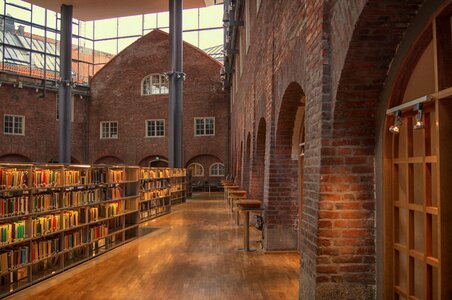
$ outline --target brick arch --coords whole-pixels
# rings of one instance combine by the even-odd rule
[[[251,163],[250,164],[251,157],[251,133],[247,133],[246,143],[244,156],[243,169],[243,189],[249,192],[250,190],[250,175],[251,169],[250,171]]]
[[[266,241],[265,246],[267,250],[285,250],[298,248],[298,209],[299,205],[298,184],[298,160],[291,158],[292,151],[293,137],[296,115],[299,107],[303,105],[304,99],[304,93],[299,83],[293,82],[285,89],[276,122],[276,129],[270,150],[269,180],[267,197],[264,196],[266,207],[265,215],[266,219]]]
[[[266,134],[266,120],[262,117],[259,122],[256,138],[256,143],[254,149],[254,155],[252,164],[250,188],[250,193],[252,197],[259,199],[263,199],[264,193],[265,171],[265,156]]]
[[[236,168],[235,181],[236,185],[238,185],[240,186],[242,182],[242,169],[243,151],[243,141],[240,141],[240,148],[239,152],[237,151],[234,153],[239,153],[238,157],[237,155],[236,158]]]
[[[150,155],[145,157],[139,162],[140,167],[141,166],[145,166],[149,167],[151,163],[152,168],[153,167],[168,167],[168,160],[165,156],[159,155]]]
[[[124,164],[124,162],[119,158],[115,156],[105,156],[101,157],[96,160],[95,160],[94,164],[113,164],[111,165],[120,164]]]
[[[48,163],[59,163],[58,158],[59,157],[52,157],[49,161],[48,159]],[[79,164],[80,162],[79,160],[72,156],[71,157],[71,163],[75,164]]]
[[[317,231],[314,235],[307,229],[310,225],[304,218],[313,216],[303,211],[302,240],[301,248],[303,252],[302,265],[309,265],[312,269],[302,271],[314,274],[314,281],[320,283],[317,288],[317,296],[322,298],[332,292],[339,294],[346,292],[351,294],[359,292],[365,298],[375,298],[376,276],[376,264],[375,195],[375,151],[377,111],[389,70],[404,35],[418,13],[420,7],[426,1],[420,0],[414,1],[368,0],[364,6],[356,22],[340,74],[337,86],[332,87],[336,92],[331,109],[323,109],[323,118],[333,122],[322,127],[322,145],[320,165],[320,187]],[[329,290],[318,287],[324,284],[329,284]],[[318,259],[318,253],[323,253],[325,259]],[[353,253],[361,254],[351,259]],[[313,240],[317,248],[312,247]]]
[[[21,154],[11,153],[9,154],[7,154],[0,156],[0,162],[15,162],[19,163],[27,162],[31,162],[31,160],[27,157]]]

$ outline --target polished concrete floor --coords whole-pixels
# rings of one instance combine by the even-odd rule
[[[11,296],[10,299],[235,299],[298,299],[299,275],[299,255],[295,253],[264,253],[260,251],[245,254],[237,250],[243,246],[242,227],[236,226],[232,216],[221,199],[222,193],[205,194],[194,194],[194,199],[174,208],[171,214],[149,222],[146,226],[154,229],[152,232],[72,269]],[[257,242],[262,234],[251,226],[251,247],[258,248]]]

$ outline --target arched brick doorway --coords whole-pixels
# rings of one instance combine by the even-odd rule
[[[323,145],[322,154],[318,241],[318,251],[330,254],[329,261],[318,260],[315,265],[318,280],[323,277],[324,282],[317,284],[316,296],[332,295],[320,287],[328,285],[337,295],[346,292],[350,294],[359,293],[374,298],[375,290],[379,299],[408,299],[415,296],[414,275],[404,274],[411,277],[410,292],[393,286],[396,262],[383,264],[394,252],[392,240],[389,247],[387,243],[393,234],[394,207],[383,207],[383,182],[389,180],[387,167],[383,168],[383,132],[379,136],[380,126],[374,126],[384,119],[386,107],[385,90],[391,86],[400,90],[400,86],[393,86],[395,80],[391,76],[391,68],[398,68],[397,64],[407,56],[407,48],[412,48],[414,39],[411,35],[413,27],[419,18],[424,18],[422,28],[428,19],[423,17],[423,11],[434,1],[398,2],[396,8],[393,1],[378,1],[370,0],[364,5],[350,37],[350,43],[337,79],[333,84],[333,108],[331,112],[332,125],[322,132]],[[415,260],[403,258],[407,263],[413,271]],[[352,268],[347,268],[346,263],[352,263],[352,259],[356,259]],[[390,235],[383,229],[389,225],[392,231]],[[360,253],[358,257],[352,258],[349,253]],[[337,236],[330,236],[332,228]],[[386,31],[384,37],[378,29]],[[432,299],[424,295],[419,298]]]
[[[96,164],[109,164],[113,165],[118,164],[124,164],[124,163],[120,158],[113,156],[105,156],[100,158],[99,158],[93,163]]]
[[[150,155],[152,156],[148,156],[142,159],[139,163],[140,166],[153,167],[168,167],[168,161],[166,157],[159,155]]]
[[[266,208],[265,213],[265,234],[266,238],[264,246],[267,250],[291,250],[298,249],[299,207],[300,196],[298,187],[299,183],[298,145],[294,145],[294,133],[299,129],[295,129],[297,113],[300,107],[304,105],[304,93],[300,85],[295,82],[291,82],[285,90],[277,119],[275,120],[276,124],[274,135],[274,145],[271,145],[269,175],[268,192],[267,196],[264,200]],[[292,152],[295,147],[296,153]]]

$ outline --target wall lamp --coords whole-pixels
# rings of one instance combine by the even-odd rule
[[[401,115],[401,111],[399,110],[395,112],[394,113],[394,118],[395,116],[394,124],[389,127],[389,131],[394,134],[399,134],[400,132],[400,127],[402,124]]]
[[[413,129],[417,130],[418,129],[422,129],[425,127],[424,122],[423,110],[422,109],[423,105],[422,103],[418,103],[413,110],[416,111],[417,111],[415,119],[416,119],[414,126],[413,124]]]
[[[394,134],[398,134],[400,131],[400,126],[402,125],[401,114],[402,116],[402,111],[411,108],[415,111],[417,111],[415,124],[413,125],[413,129],[420,129],[424,128],[423,103],[430,101],[433,98],[429,95],[426,95],[394,107],[387,110],[385,114],[389,115],[393,114],[395,118],[394,124],[390,126],[389,131]]]

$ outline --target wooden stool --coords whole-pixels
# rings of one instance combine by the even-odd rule
[[[252,212],[258,212],[263,211],[263,208],[261,208],[261,201],[257,200],[238,200],[237,199],[236,204],[240,212],[245,214],[244,235],[244,246],[243,251],[247,252],[254,251],[256,250],[250,250],[249,243],[249,213]]]

